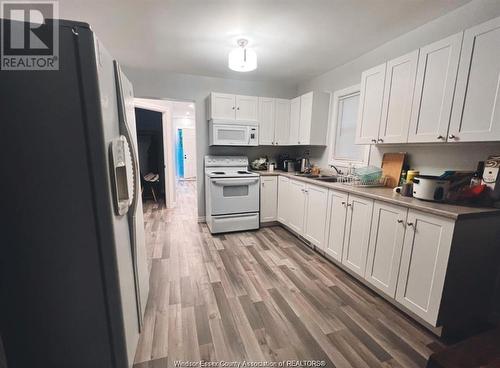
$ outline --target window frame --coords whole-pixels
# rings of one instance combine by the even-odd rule
[[[328,164],[336,166],[345,167],[351,166],[356,167],[364,166],[368,165],[370,152],[370,145],[364,145],[364,150],[363,159],[360,161],[347,158],[335,157],[335,146],[338,132],[340,128],[338,123],[339,103],[342,99],[356,95],[360,95],[360,83],[346,88],[335,91],[331,94],[330,105],[330,110],[331,112],[328,130]]]

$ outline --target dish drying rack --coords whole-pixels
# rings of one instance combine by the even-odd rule
[[[358,175],[354,174],[342,174],[337,177],[337,182],[347,185],[358,187],[382,187],[386,186],[388,177],[382,176],[378,178],[368,179]]]

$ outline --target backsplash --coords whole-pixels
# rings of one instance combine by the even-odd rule
[[[419,170],[421,174],[436,175],[442,174],[446,170],[464,170],[473,171],[476,169],[478,161],[485,161],[490,154],[500,154],[500,143],[473,143],[426,145],[403,145],[372,147],[370,155],[370,164],[377,166],[381,165],[383,154],[386,152],[407,152],[409,163],[411,169]]]
[[[275,162],[280,154],[289,154],[291,158],[295,158],[302,154],[304,150],[297,147],[291,146],[267,146],[245,147],[217,146],[211,146],[208,153],[211,155],[238,155],[247,156],[250,162],[258,158],[267,156],[271,162]]]
[[[478,161],[485,161],[489,155],[496,154],[500,154],[500,143],[470,143],[448,144],[428,144],[417,145],[413,144],[399,145],[371,146],[369,165],[379,166],[381,165],[383,154],[387,152],[407,152],[410,168],[418,170],[423,174],[434,175],[442,174],[446,170],[467,170],[471,171],[475,170]],[[311,162],[321,167],[324,171],[328,171],[327,147],[312,147],[310,151]]]

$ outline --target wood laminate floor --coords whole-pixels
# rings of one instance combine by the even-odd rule
[[[145,319],[145,325],[136,354],[134,368],[174,367],[173,361],[243,361],[324,360],[328,367],[425,367],[427,359],[433,351],[442,349],[442,344],[432,335],[368,289],[306,246],[301,241],[279,226],[254,231],[211,236],[205,224],[197,224],[195,182],[179,182],[178,187],[178,209],[166,210],[163,205],[152,202],[145,203],[146,239],[151,270],[150,283],[151,288]]]

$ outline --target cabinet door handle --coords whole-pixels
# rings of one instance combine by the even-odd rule
[[[403,220],[401,219],[399,219],[398,218],[397,223],[401,223],[399,224],[403,223]]]
[[[407,226],[412,227],[415,229],[414,223],[410,222],[409,223],[408,221]]]
[[[352,207],[352,204],[348,203],[345,205],[348,207]]]
[[[383,143],[383,139],[379,138],[377,141],[377,142],[382,143]]]
[[[437,138],[438,140],[442,140],[445,138],[441,135],[438,135]]]
[[[298,144],[300,144],[300,141],[298,141]]]
[[[232,110],[235,110],[235,106],[234,107],[233,105]]]
[[[240,110],[240,107],[237,107],[237,110]]]
[[[377,143],[377,140],[375,139],[371,139],[372,144],[373,143]]]
[[[452,134],[451,134],[447,137],[450,139],[456,139],[456,136]]]

